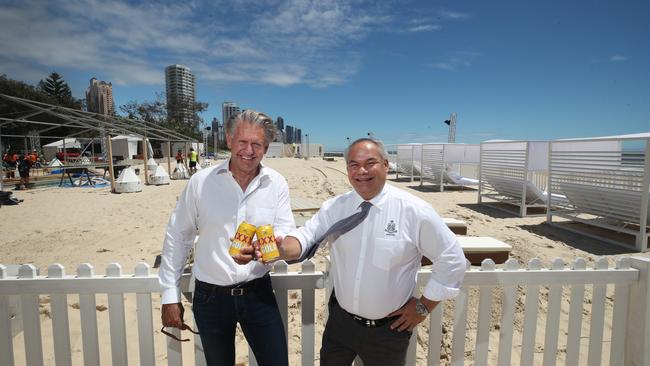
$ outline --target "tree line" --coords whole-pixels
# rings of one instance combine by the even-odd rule
[[[194,138],[199,139],[201,135],[198,127],[204,122],[198,114],[207,110],[209,104],[202,102],[172,101],[168,106],[163,93],[156,93],[156,100],[139,102],[134,99],[119,107],[124,116],[114,115],[115,118],[126,118],[143,120]],[[86,100],[74,98],[70,87],[60,74],[53,72],[35,86],[10,78],[5,74],[0,74],[0,93],[39,102],[80,110],[86,110]],[[0,98],[0,117],[9,118],[20,117],[26,111],[26,107]],[[21,124],[3,126],[2,132],[6,134],[27,135],[31,134],[35,128],[34,125]],[[190,123],[183,123],[175,119],[176,112],[182,108],[189,109],[194,117]],[[46,135],[57,136],[66,136],[76,131],[63,126],[49,131]],[[37,117],[39,121],[62,124],[66,121],[50,115],[42,115]],[[89,137],[96,134],[91,133],[87,136],[80,137]]]

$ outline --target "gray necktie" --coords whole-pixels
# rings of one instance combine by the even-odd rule
[[[335,223],[306,251],[302,257],[297,260],[288,262],[289,264],[302,262],[304,260],[312,258],[320,245],[326,242],[333,242],[341,236],[354,228],[364,220],[367,216],[372,204],[367,201],[363,201],[360,206],[362,210]]]

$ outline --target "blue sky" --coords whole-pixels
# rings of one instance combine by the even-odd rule
[[[608,135],[650,131],[650,1],[377,1],[246,0],[171,2],[151,2],[82,0],[60,1],[4,1],[0,3],[0,73],[34,84],[54,70],[63,75],[77,97],[83,97],[91,76],[111,82],[117,107],[131,100],[153,100],[164,88],[164,67],[175,62],[190,67],[197,77],[197,99],[211,105],[203,120],[221,117],[220,105],[227,100],[280,117],[310,135],[310,142],[325,144],[326,150],[338,150],[350,139],[372,134],[388,143],[447,141],[447,127],[443,122],[453,112],[458,113],[457,142],[474,143],[489,139],[549,139]]]

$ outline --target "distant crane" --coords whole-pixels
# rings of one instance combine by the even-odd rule
[[[452,113],[450,117],[451,118],[443,122],[449,126],[448,140],[448,143],[455,143],[456,137],[456,113]]]

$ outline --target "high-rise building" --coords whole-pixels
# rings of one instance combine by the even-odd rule
[[[285,132],[286,136],[285,143],[290,144],[297,142],[294,139],[295,136],[294,131],[294,127],[290,125],[286,125],[286,129]]]
[[[301,138],[302,134],[301,133],[301,129],[297,128],[295,130],[295,138],[294,136],[295,143],[300,144],[302,143],[302,139]]]
[[[286,139],[284,129],[284,122],[282,117],[278,116],[275,123],[274,124],[276,131],[275,137],[273,141],[275,142],[279,142],[286,143]]]
[[[168,116],[175,119],[180,122],[190,125],[194,124],[199,120],[193,108],[195,101],[195,77],[189,68],[185,66],[176,64],[165,67],[167,108]]]
[[[222,118],[224,125],[230,118],[233,115],[240,113],[240,108],[236,103],[232,102],[227,102],[227,101],[222,103]]]
[[[107,115],[114,115],[115,110],[112,92],[112,84],[93,78],[90,79],[90,85],[86,91],[87,111]]]

